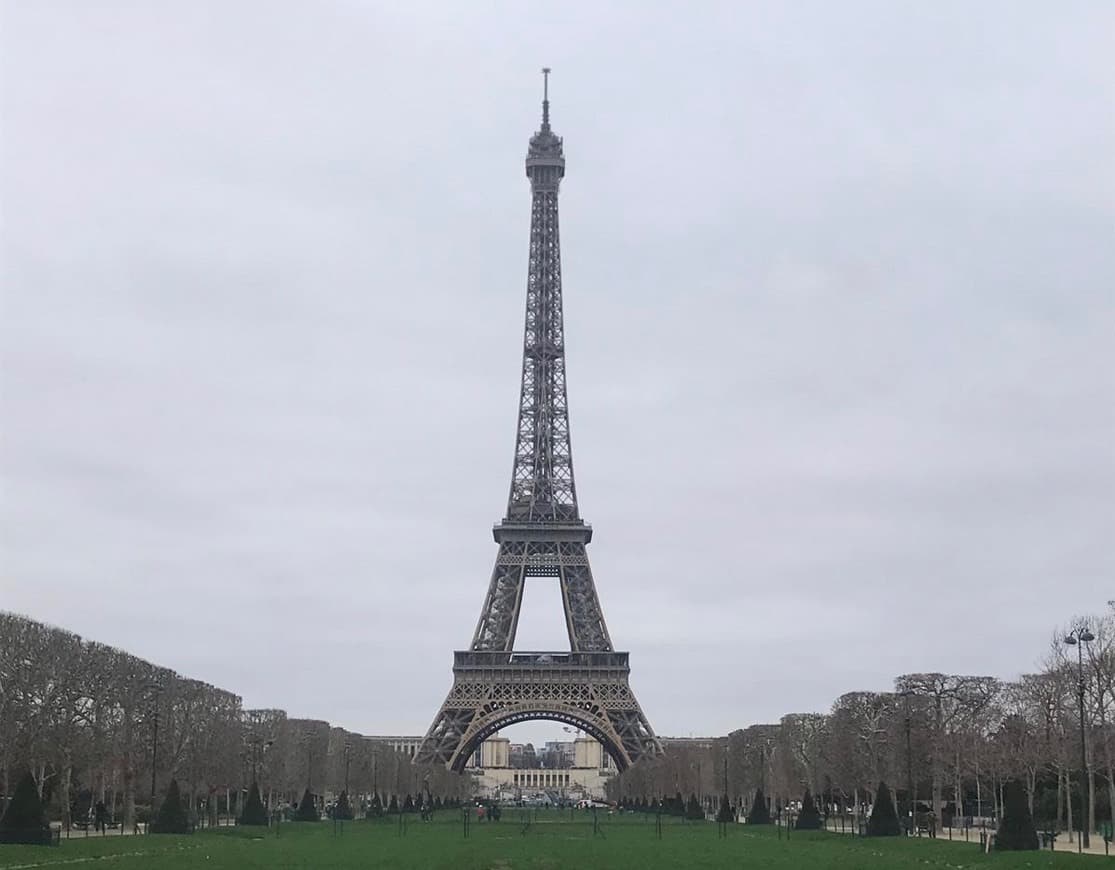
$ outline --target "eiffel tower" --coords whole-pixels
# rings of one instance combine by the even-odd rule
[[[557,191],[565,169],[562,140],[550,129],[548,86],[549,69],[545,69],[541,129],[531,137],[525,163],[532,194],[526,313],[521,388],[512,480],[506,516],[492,531],[499,548],[485,601],[469,650],[454,652],[453,685],[416,754],[416,762],[442,763],[459,773],[484,739],[509,724],[536,719],[554,720],[580,728],[602,744],[621,771],[638,760],[661,754],[662,748],[629,685],[628,653],[615,651],[600,607],[586,551],[593,529],[580,518],[574,482],[566,390]],[[526,652],[513,649],[525,583],[530,578],[559,579],[570,649],[556,652]]]

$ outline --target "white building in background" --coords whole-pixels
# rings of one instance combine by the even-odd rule
[[[598,741],[589,737],[578,737],[567,746],[547,743],[544,753],[559,753],[571,762],[571,766],[550,768],[540,766],[511,767],[511,741],[497,734],[483,742],[467,766],[467,770],[474,775],[477,794],[507,801],[545,799],[572,800],[605,797],[607,783],[616,773],[613,761]]]
[[[584,798],[605,798],[606,783],[616,774],[614,763],[601,744],[593,738],[581,736],[572,741],[549,741],[545,745],[540,756],[561,755],[563,767],[545,767],[540,764],[528,767],[515,766],[522,757],[521,746],[515,745],[519,752],[514,752],[511,742],[497,733],[483,742],[466,765],[466,773],[473,775],[476,794],[508,801],[533,800],[545,795],[548,799],[577,800]],[[409,758],[413,758],[422,742],[423,736],[390,735],[386,736],[370,736],[365,739],[382,743]]]
[[[423,736],[406,736],[393,735],[389,736],[364,736],[365,740],[384,744],[394,751],[413,759],[417,752],[423,740]]]

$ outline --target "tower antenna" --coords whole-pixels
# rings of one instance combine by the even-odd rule
[[[544,80],[543,118],[542,123],[543,129],[549,130],[549,112],[548,89],[548,78],[552,68],[542,68]]]

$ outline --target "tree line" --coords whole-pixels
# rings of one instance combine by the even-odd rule
[[[892,691],[851,691],[838,697],[828,712],[788,713],[778,723],[753,725],[714,739],[670,741],[663,758],[633,767],[612,784],[614,798],[630,798],[696,793],[711,810],[725,793],[744,810],[760,787],[774,805],[800,800],[806,790],[823,798],[826,806],[849,811],[871,805],[880,781],[890,784],[904,809],[912,804],[946,822],[951,816],[1001,816],[1006,783],[1021,782],[1032,816],[1044,824],[1072,830],[1084,820],[1091,830],[1110,820],[1115,798],[1115,601],[1109,611],[1056,630],[1039,669],[1010,682],[988,676],[914,672],[895,677]],[[1081,720],[1078,691],[1083,688],[1087,775],[1081,790]],[[1084,627],[1094,640],[1069,646],[1064,637]],[[1078,681],[1078,651],[1082,660],[1082,683]]]
[[[215,821],[219,813],[237,814],[254,780],[270,807],[296,802],[308,787],[314,795],[347,794],[402,805],[408,795],[457,799],[468,793],[462,778],[439,767],[420,767],[388,745],[317,720],[291,718],[279,709],[244,709],[240,696],[146,661],[120,650],[16,614],[0,612],[0,813],[21,774],[29,769],[53,817],[68,825],[100,802],[127,829],[157,808],[170,781],[176,780],[190,811]]]
[[[712,739],[669,741],[665,757],[636,765],[612,781],[612,796],[626,801],[693,794],[712,811],[724,795],[745,812],[760,787],[775,806],[800,799],[807,789],[826,807],[860,810],[873,802],[880,781],[890,783],[903,807],[915,802],[939,817],[1000,815],[1007,782],[1019,781],[1036,820],[1067,829],[1109,820],[1115,800],[1115,602],[1109,611],[1056,632],[1039,669],[1012,682],[975,674],[911,673],[895,678],[892,692],[854,691],[839,696],[827,713],[787,713],[778,723],[752,725]],[[0,612],[0,804],[22,771],[31,770],[41,796],[65,825],[100,801],[127,827],[157,804],[170,781],[175,778],[194,813],[236,813],[252,782],[257,782],[268,806],[295,803],[308,787],[314,795],[347,793],[365,804],[405,806],[405,796],[468,797],[470,782],[437,766],[419,766],[387,745],[317,720],[291,718],[278,709],[245,709],[239,696],[110,647],[18,615]],[[1063,642],[1069,631],[1086,624],[1094,640],[1071,648]],[[1084,725],[1087,776],[1080,788],[1080,724]],[[1078,683],[1077,651],[1082,658],[1082,682]],[[1077,702],[1083,688],[1083,720]]]

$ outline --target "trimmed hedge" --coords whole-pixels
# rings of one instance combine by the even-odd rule
[[[1039,848],[1037,832],[1031,815],[1023,785],[1017,780],[1011,780],[1004,785],[1004,812],[996,837],[995,846],[996,850],[1009,851],[1035,850]]]
[[[802,802],[802,807],[795,823],[795,828],[801,830],[819,830],[822,826],[822,822],[821,817],[812,797],[811,791],[807,789],[804,794]]]
[[[6,810],[0,821],[0,843],[10,844],[47,845],[52,842],[52,834],[46,819],[43,805],[40,799],[35,781],[31,773],[27,771],[19,781]]]
[[[761,787],[757,790],[748,815],[747,820],[748,824],[762,825],[771,824],[771,819],[766,797]]]
[[[876,795],[874,805],[867,826],[867,836],[899,836],[902,832],[891,793],[885,782],[880,782]]]
[[[340,820],[352,820],[354,815],[347,792],[343,789],[333,810],[333,818]]]
[[[151,826],[151,832],[157,834],[184,834],[191,833],[187,809],[182,801],[180,791],[176,779],[172,779],[168,787],[165,797],[157,815]]]
[[[262,802],[258,784],[253,781],[238,824],[252,826],[265,826],[269,823],[267,811]]]
[[[320,813],[315,804],[314,799],[309,787],[307,787],[294,816],[294,821],[305,822],[319,822],[321,819]]]

